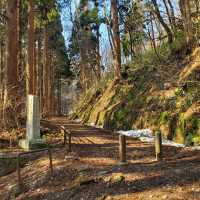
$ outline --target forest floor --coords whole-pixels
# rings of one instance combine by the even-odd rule
[[[48,140],[58,148],[53,149],[53,164],[54,172],[52,178],[49,173],[49,163],[48,156],[44,153],[40,154],[38,158],[27,163],[21,170],[24,185],[23,191],[13,198],[14,192],[9,192],[15,189],[17,181],[17,171],[0,178],[0,199],[33,200],[117,200],[115,199],[128,200],[132,199],[141,200],[200,200],[200,151],[192,150],[189,148],[178,148],[166,146],[163,147],[163,160],[156,163],[154,155],[154,149],[153,145],[129,138],[127,141],[127,156],[128,164],[120,166],[118,163],[118,135],[105,130],[69,122],[62,118],[54,118],[51,122],[62,124],[68,129],[73,130],[72,137],[72,153],[68,152],[66,147],[62,147],[62,135],[58,134],[54,135]]]

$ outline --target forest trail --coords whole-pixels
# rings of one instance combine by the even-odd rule
[[[49,138],[48,141],[58,147],[53,150],[53,156],[54,176],[50,177],[48,173],[48,155],[42,154],[36,159],[25,165],[22,169],[22,177],[25,184],[25,190],[14,199],[19,200],[38,200],[42,199],[51,200],[69,199],[80,200],[102,200],[121,199],[125,200],[132,199],[139,199],[143,200],[147,199],[160,200],[162,199],[171,200],[179,199],[196,200],[200,199],[200,151],[187,149],[164,146],[163,151],[164,160],[157,162],[155,161],[153,144],[149,144],[133,139],[127,139],[127,156],[128,164],[123,166],[118,166],[118,135],[108,131],[68,121],[63,118],[56,118],[49,120],[54,124],[63,126],[67,129],[72,130],[72,153],[67,152],[67,148],[63,148],[61,144],[63,136],[58,133]],[[17,181],[17,173],[14,172],[6,176],[0,178],[0,199],[6,199],[7,193]]]

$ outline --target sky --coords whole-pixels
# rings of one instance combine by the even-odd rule
[[[63,33],[66,43],[67,47],[68,46],[68,42],[70,37],[72,28],[72,24],[70,20],[69,12],[67,8],[65,8],[61,10],[61,19],[63,27]],[[100,27],[100,31],[102,35],[102,37],[107,37],[107,31],[105,25],[103,25]],[[74,13],[75,9],[75,7],[79,4],[79,0],[72,0],[72,13]],[[175,12],[179,12],[178,7],[178,5],[177,0],[173,0],[170,2],[172,2],[175,9]],[[158,2],[159,2],[161,6],[160,7],[161,11],[164,10],[163,4],[161,0],[158,0]],[[108,7],[108,4],[107,5]]]

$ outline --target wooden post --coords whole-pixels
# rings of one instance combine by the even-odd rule
[[[126,163],[126,136],[125,135],[121,135],[120,133],[119,138],[119,153],[120,163]]]
[[[157,131],[155,134],[155,148],[156,160],[159,161],[161,159],[162,155],[162,136],[160,131]]]
[[[69,146],[68,149],[69,147],[68,151],[71,152],[71,131],[68,135],[68,141],[69,139],[68,143],[69,141]]]
[[[48,150],[49,156],[49,161],[50,173],[52,177],[53,174],[53,169],[52,156],[51,148],[49,146]]]

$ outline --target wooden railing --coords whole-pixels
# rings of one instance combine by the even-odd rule
[[[123,133],[120,133],[119,138],[119,154],[120,164],[126,164],[127,161],[126,156],[126,137],[128,137],[127,135],[123,135]],[[162,159],[162,138],[160,130],[159,132],[158,130],[155,134],[155,142],[154,140],[155,148],[155,153],[156,161],[160,161],[158,160]],[[131,137],[130,135],[129,137]]]
[[[23,181],[21,175],[21,168],[20,163],[21,157],[25,155],[39,153],[39,152],[48,151],[49,163],[50,174],[52,177],[53,173],[53,168],[52,155],[52,151],[50,146],[47,148],[41,149],[24,152],[21,152],[17,154],[17,175],[18,185],[20,189],[23,183]]]

